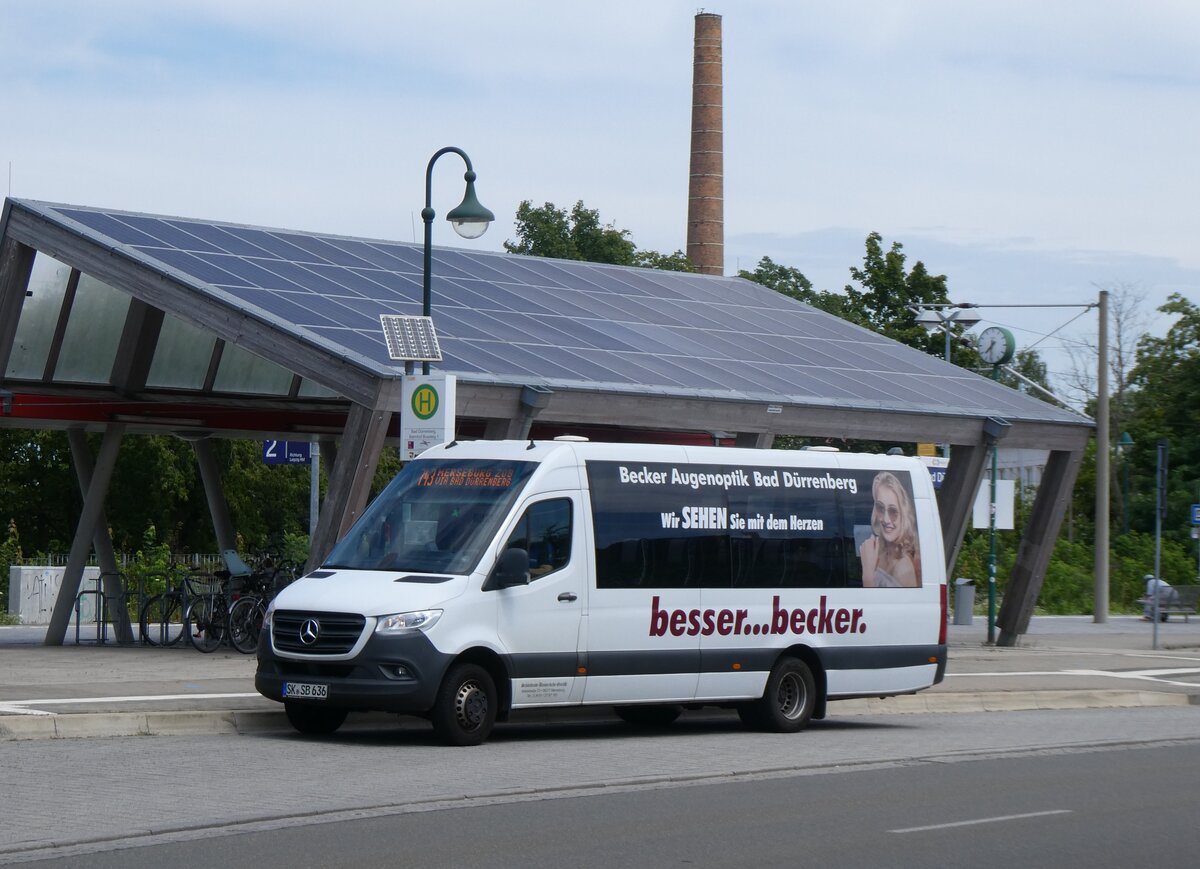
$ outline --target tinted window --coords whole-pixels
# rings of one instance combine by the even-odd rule
[[[517,547],[524,549],[529,553],[529,571],[532,580],[564,567],[570,561],[572,533],[572,514],[570,499],[554,499],[533,504],[525,511],[506,544],[506,548]]]
[[[846,586],[902,587],[920,585],[920,556],[909,472],[656,463],[587,462],[597,549],[597,587],[665,587],[836,588]]]
[[[839,587],[846,585],[843,530],[840,505],[844,494],[837,491],[820,491],[767,487],[756,489],[746,489],[730,495],[731,510],[747,519],[747,528],[731,530],[733,586],[754,588]]]
[[[728,513],[724,490],[670,484],[671,465],[638,465],[634,469],[619,463],[587,462],[596,542],[598,588],[649,587],[729,586]]]

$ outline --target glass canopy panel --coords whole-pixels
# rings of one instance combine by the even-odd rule
[[[216,340],[214,336],[167,313],[164,318],[147,381],[147,387],[199,390],[203,388]]]
[[[54,375],[55,381],[105,384],[110,381],[113,365],[120,342],[131,298],[130,296],[84,273],[80,278],[74,301],[70,313]]]
[[[214,392],[268,395],[286,395],[290,392],[292,373],[275,363],[261,358],[238,346],[226,343],[224,347],[213,387]]]
[[[306,378],[301,381],[298,396],[302,398],[324,398],[337,399],[342,397],[338,393],[320,384]]]
[[[6,378],[40,380],[43,376],[51,344],[60,312],[70,271],[69,267],[37,251],[18,322],[13,346],[5,374]]]

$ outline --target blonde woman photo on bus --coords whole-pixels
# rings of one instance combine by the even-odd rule
[[[871,516],[871,537],[860,546],[859,554],[862,564],[862,583],[864,587],[917,587],[921,586],[919,548],[914,508],[911,496],[897,477],[892,472],[884,471],[876,475],[872,484],[873,508]]]

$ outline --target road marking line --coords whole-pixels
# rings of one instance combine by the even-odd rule
[[[1196,669],[1171,669],[1169,670],[1151,670],[1120,672],[1085,670],[1068,670],[1063,672],[1068,675],[1095,676],[1106,676],[1111,678],[1127,680],[1139,680],[1176,686],[1196,688],[1198,683],[1159,678],[1164,675],[1194,675],[1200,672]]]
[[[1067,671],[1058,670],[1060,671],[1024,671],[961,673],[947,673],[946,678],[957,677],[963,678],[984,677],[1032,676],[1057,676],[1064,675]]]
[[[1072,813],[1072,810],[1047,810],[1049,811],[1001,816],[917,827],[892,830],[887,832],[899,834],[928,831],[951,828],[1040,817]]]
[[[0,715],[22,715],[45,716],[53,716],[57,714],[46,711],[24,708],[20,706],[4,703],[0,703]]]
[[[1089,676],[1128,680],[1141,680],[1162,684],[1193,688],[1197,687],[1197,683],[1171,680],[1160,677],[1170,675],[1182,676],[1200,674],[1200,668],[1167,668],[1130,671],[1114,671],[1079,669],[1072,669],[1053,671],[1027,671],[964,673],[947,673],[947,677],[973,678],[980,677],[998,678],[1020,676],[1024,677],[1039,676],[1047,677],[1066,676]]]

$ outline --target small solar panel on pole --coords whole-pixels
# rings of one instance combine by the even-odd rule
[[[408,362],[421,362],[442,361],[442,355],[435,328],[431,317],[425,316],[393,315],[381,314],[380,318],[389,355],[392,360]]]

